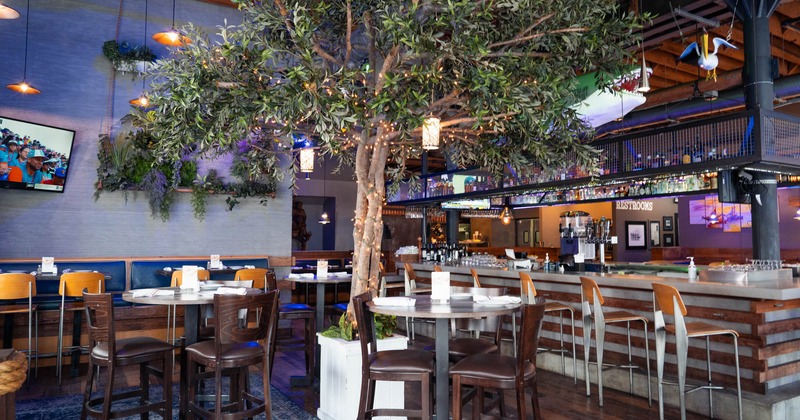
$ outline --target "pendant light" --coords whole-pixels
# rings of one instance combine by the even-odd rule
[[[159,32],[153,35],[152,38],[157,42],[164,45],[178,47],[190,43],[190,40],[186,37],[180,34],[175,27],[175,18],[176,0],[173,0],[172,19],[172,25],[170,30]]]
[[[14,9],[10,7],[0,3],[0,19],[15,19],[19,17],[20,16],[18,12]]]
[[[142,91],[141,95],[137,98],[130,100],[129,103],[134,106],[141,108],[146,108],[150,105],[149,100],[145,90],[146,82],[146,76],[142,73]],[[143,39],[143,48],[147,49],[147,35],[148,13],[148,2],[149,1],[145,0],[145,9]]]
[[[500,221],[504,225],[509,225],[513,219],[513,216],[511,212],[508,204],[509,204],[508,200],[506,197],[505,204],[505,205],[499,216]]]
[[[28,47],[29,25],[30,4],[30,0],[27,1],[26,17],[25,45],[23,78],[21,82],[14,84],[10,84],[6,86],[9,89],[24,94],[40,94],[41,91],[27,83],[26,79],[27,71],[27,55]]]
[[[645,59],[644,40],[644,25],[642,25],[641,32],[642,37],[641,56],[640,83],[638,88],[638,92],[646,93],[650,91],[649,78]],[[642,14],[643,2],[640,0],[639,3],[638,12],[640,15]]]
[[[425,118],[422,128],[422,148],[426,150],[434,150],[439,148],[440,124],[440,119],[431,115],[431,116]]]
[[[331,222],[328,215],[327,211],[324,210],[324,204],[326,196],[326,161],[323,156],[323,211],[318,222],[319,223],[325,225]]]

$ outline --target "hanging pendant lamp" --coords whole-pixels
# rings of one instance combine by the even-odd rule
[[[651,88],[650,89],[649,78],[645,58],[645,54],[643,49],[642,51],[641,65],[640,74],[640,82],[639,86],[637,90],[642,93],[649,92]]]
[[[329,217],[327,211],[324,210],[324,203],[326,196],[326,162],[323,155],[323,211],[318,222],[323,225],[328,224],[331,222]]]
[[[27,69],[27,55],[28,47],[29,25],[30,4],[30,0],[27,1],[26,19],[25,44],[23,79],[20,83],[6,85],[7,88],[13,91],[23,94],[41,94],[40,90],[32,86],[26,81]]]
[[[140,96],[136,98],[129,101],[131,105],[141,108],[147,108],[150,104],[149,99],[146,93],[146,78],[144,74],[142,74],[142,92]],[[144,20],[143,43],[143,48],[147,49],[147,41],[148,7],[148,2],[149,1],[145,0],[145,13]]]
[[[185,36],[181,35],[175,27],[175,18],[176,0],[173,0],[172,19],[172,25],[170,30],[159,32],[153,35],[152,38],[157,42],[164,45],[178,47],[190,43],[190,40]]]
[[[21,15],[16,10],[10,7],[3,4],[0,4],[0,19],[15,19],[19,17]]]

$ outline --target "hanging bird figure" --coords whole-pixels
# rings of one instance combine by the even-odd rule
[[[708,72],[706,80],[713,78],[716,83],[716,68],[719,63],[717,53],[720,46],[724,46],[736,49],[738,48],[723,38],[715,37],[713,39],[714,48],[713,52],[709,52],[708,45],[708,34],[703,32],[702,39],[702,46],[698,46],[695,41],[685,49],[679,58],[680,61],[690,61],[696,57],[698,66]]]

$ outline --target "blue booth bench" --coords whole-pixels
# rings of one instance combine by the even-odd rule
[[[179,268],[185,265],[193,265],[205,267],[208,259],[182,259],[168,260],[160,259],[158,260],[135,260],[131,261],[130,272],[130,289],[152,288],[159,287],[169,287],[171,282],[170,277],[157,274],[157,270],[161,270],[166,267],[175,268]],[[221,259],[222,264],[227,267],[243,267],[247,265],[251,265],[260,268],[269,268],[269,260],[266,258]],[[213,279],[220,280],[232,280],[236,274],[216,274]]]

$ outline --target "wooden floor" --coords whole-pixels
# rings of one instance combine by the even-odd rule
[[[585,385],[581,382],[574,386],[572,379],[551,372],[541,371],[539,379],[539,399],[543,418],[548,420],[577,419],[621,419],[638,420],[658,418],[658,406],[655,400],[652,407],[648,407],[646,399],[609,389],[604,392],[605,406],[601,408],[597,405],[596,386],[592,387],[593,397],[586,397],[584,393]],[[318,389],[304,387],[290,387],[288,382],[291,375],[302,375],[304,368],[302,352],[280,352],[276,355],[272,385],[315,416],[319,398]],[[70,378],[67,370],[61,386],[57,385],[54,367],[41,367],[39,371],[38,379],[33,380],[28,388],[24,386],[17,393],[17,399],[39,398],[82,393],[83,377]],[[419,390],[408,384],[405,395],[410,399],[409,404],[418,405]],[[133,386],[136,380],[136,371],[130,371],[125,375],[120,375],[119,380]],[[668,404],[666,408],[666,419],[680,418],[680,412],[676,407]],[[413,347],[424,347],[432,342],[419,335]],[[507,395],[506,402],[513,407],[514,399],[512,395]],[[687,419],[703,419],[704,417],[688,413]],[[82,365],[81,373],[85,374],[86,366]],[[177,374],[173,380],[178,381]]]

